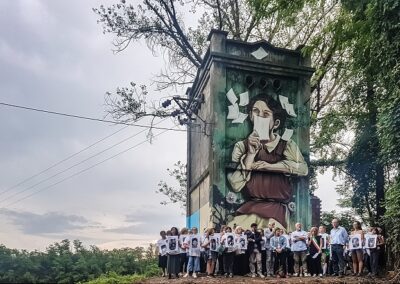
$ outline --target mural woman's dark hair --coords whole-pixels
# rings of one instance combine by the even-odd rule
[[[280,124],[278,128],[280,128],[284,127],[287,116],[287,113],[285,109],[283,109],[280,103],[270,95],[264,93],[256,95],[252,98],[251,99],[247,107],[248,113],[250,114],[252,110],[254,105],[257,101],[261,101],[265,102],[268,107],[270,108],[273,113],[274,120],[279,119],[280,120]]]

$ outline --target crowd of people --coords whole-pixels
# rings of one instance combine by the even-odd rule
[[[201,235],[196,227],[190,229],[184,228],[179,231],[176,227],[160,232],[161,239],[158,240],[159,264],[163,277],[192,277],[197,278],[200,274],[209,277],[220,275],[231,278],[235,275],[254,277],[275,277],[279,278],[292,277],[316,277],[335,276],[342,277],[350,273],[354,276],[367,276],[376,277],[384,264],[384,254],[385,244],[381,229],[377,227],[363,229],[359,221],[355,221],[349,234],[346,229],[340,226],[338,219],[332,219],[332,230],[327,234],[325,226],[313,227],[307,232],[302,229],[302,224],[296,223],[294,232],[287,232],[283,229],[276,227],[274,222],[270,222],[267,228],[261,229],[254,223],[251,228],[246,230],[239,226],[233,228],[223,225],[217,233],[214,228],[207,228]]]

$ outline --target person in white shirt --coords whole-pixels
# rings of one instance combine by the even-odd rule
[[[270,222],[264,232],[265,239],[266,257],[266,276],[268,276],[272,277],[274,273],[274,256],[270,242],[270,239],[273,237],[274,233],[275,226],[275,222]]]
[[[344,275],[345,264],[344,255],[344,250],[345,246],[348,242],[348,236],[347,232],[343,227],[339,226],[339,222],[336,218],[332,220],[332,224],[333,228],[331,230],[330,235],[330,239],[333,267],[334,273],[336,276],[343,277]]]
[[[311,276],[308,274],[306,258],[307,260],[307,249],[308,233],[302,230],[302,224],[300,223],[296,223],[295,228],[296,226],[296,230],[291,234],[292,248],[291,247],[293,254],[295,265],[295,272],[297,276],[301,276],[300,266],[300,262],[301,264],[302,269],[305,276]]]

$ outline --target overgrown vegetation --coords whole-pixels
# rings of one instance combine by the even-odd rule
[[[0,283],[74,283],[90,281],[96,279],[93,283],[130,283],[134,280],[157,275],[158,271],[155,250],[154,246],[150,246],[146,249],[141,247],[107,250],[101,250],[95,246],[90,246],[90,249],[85,248],[79,240],[75,240],[71,243],[68,239],[52,244],[44,252],[9,249],[2,245],[0,247]],[[111,282],[115,279],[123,282]]]

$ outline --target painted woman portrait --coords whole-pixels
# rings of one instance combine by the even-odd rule
[[[252,98],[248,106],[249,117],[254,126],[256,120],[259,127],[261,121],[262,128],[258,131],[263,133],[262,140],[255,128],[246,139],[236,143],[232,153],[232,161],[237,164],[236,170],[228,174],[228,180],[233,191],[244,193],[245,201],[236,212],[235,216],[232,222],[244,227],[249,227],[251,223],[257,223],[259,227],[267,227],[269,222],[274,221],[278,222],[282,227],[287,228],[289,215],[288,203],[292,200],[292,186],[288,176],[306,176],[308,172],[308,167],[296,143],[292,140],[284,141],[277,131],[285,125],[287,113],[278,101],[266,94],[261,94]]]

